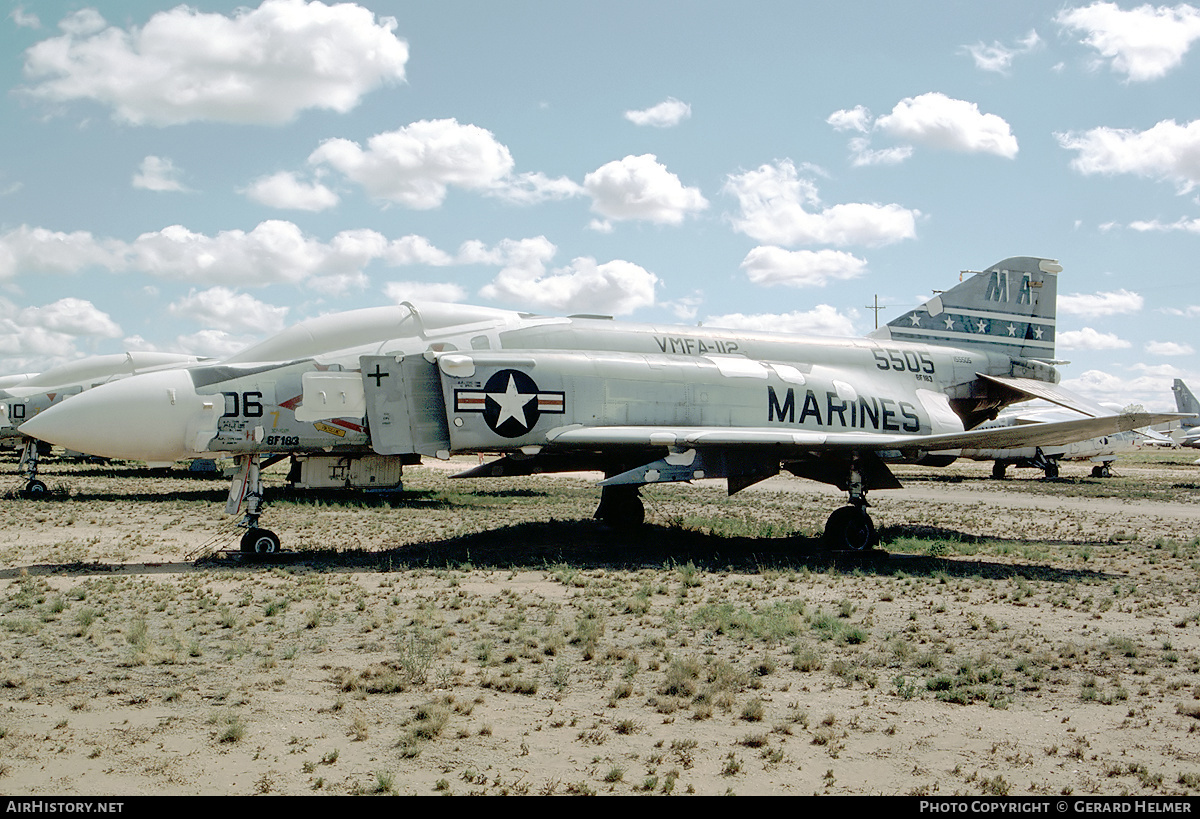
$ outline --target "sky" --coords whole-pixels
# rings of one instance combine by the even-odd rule
[[[553,314],[590,313],[643,322],[735,327],[831,335],[863,335],[901,313],[1009,255],[1059,259],[1057,358],[1066,387],[1111,405],[1173,411],[1172,379],[1200,380],[1200,6],[931,0],[923,3],[664,0],[452,0],[347,4],[269,0],[255,6],[204,0],[186,6],[140,0],[97,3],[0,0],[0,374],[34,372],[83,356],[141,349],[223,357],[306,317],[414,299],[464,302]]]

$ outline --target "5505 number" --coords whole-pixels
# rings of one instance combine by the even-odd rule
[[[927,352],[905,351],[890,349],[874,349],[873,356],[879,369],[884,370],[906,371],[916,373],[934,374],[935,370],[935,365]]]

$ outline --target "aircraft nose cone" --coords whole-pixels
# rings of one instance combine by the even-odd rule
[[[21,428],[22,433],[72,450],[103,457],[152,461],[173,461],[194,455],[187,435],[205,408],[187,373],[181,369],[139,375],[95,387],[47,409],[26,421]]]

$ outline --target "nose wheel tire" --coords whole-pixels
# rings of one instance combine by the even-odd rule
[[[22,493],[25,498],[30,499],[41,499],[46,497],[48,493],[48,487],[44,482],[35,479],[29,481],[26,485]]]
[[[266,529],[252,528],[243,534],[240,544],[241,551],[245,553],[266,554],[276,554],[280,549],[280,540],[276,534]]]
[[[865,551],[876,544],[876,532],[872,519],[861,507],[850,505],[835,510],[830,516],[825,527],[823,540],[830,549],[850,551]]]

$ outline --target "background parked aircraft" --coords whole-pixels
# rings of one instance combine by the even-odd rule
[[[1149,430],[1130,430],[1063,444],[1005,449],[963,449],[959,457],[980,461],[993,461],[992,478],[1003,478],[1009,466],[1042,469],[1046,478],[1058,478],[1060,462],[1066,460],[1088,460],[1093,462],[1092,477],[1110,477],[1112,465],[1120,453],[1134,448],[1138,441],[1161,436]],[[1076,413],[1056,408],[1028,409],[1012,408],[1002,413],[993,421],[986,422],[979,428],[999,428],[1068,420],[1081,417]]]
[[[1200,403],[1182,379],[1174,379],[1172,390],[1175,395],[1177,408],[1180,413],[1185,413],[1189,416],[1180,420],[1180,431],[1176,439],[1179,444],[1186,447],[1200,448]]]
[[[122,354],[96,356],[75,360],[47,370],[43,373],[9,377],[0,382],[0,443],[22,447],[18,473],[25,481],[24,492],[27,496],[36,497],[47,492],[47,486],[37,476],[40,453],[37,440],[24,434],[21,429],[25,422],[58,403],[85,390],[116,379],[163,368],[196,364],[204,359],[195,356],[155,352],[129,352]]]

